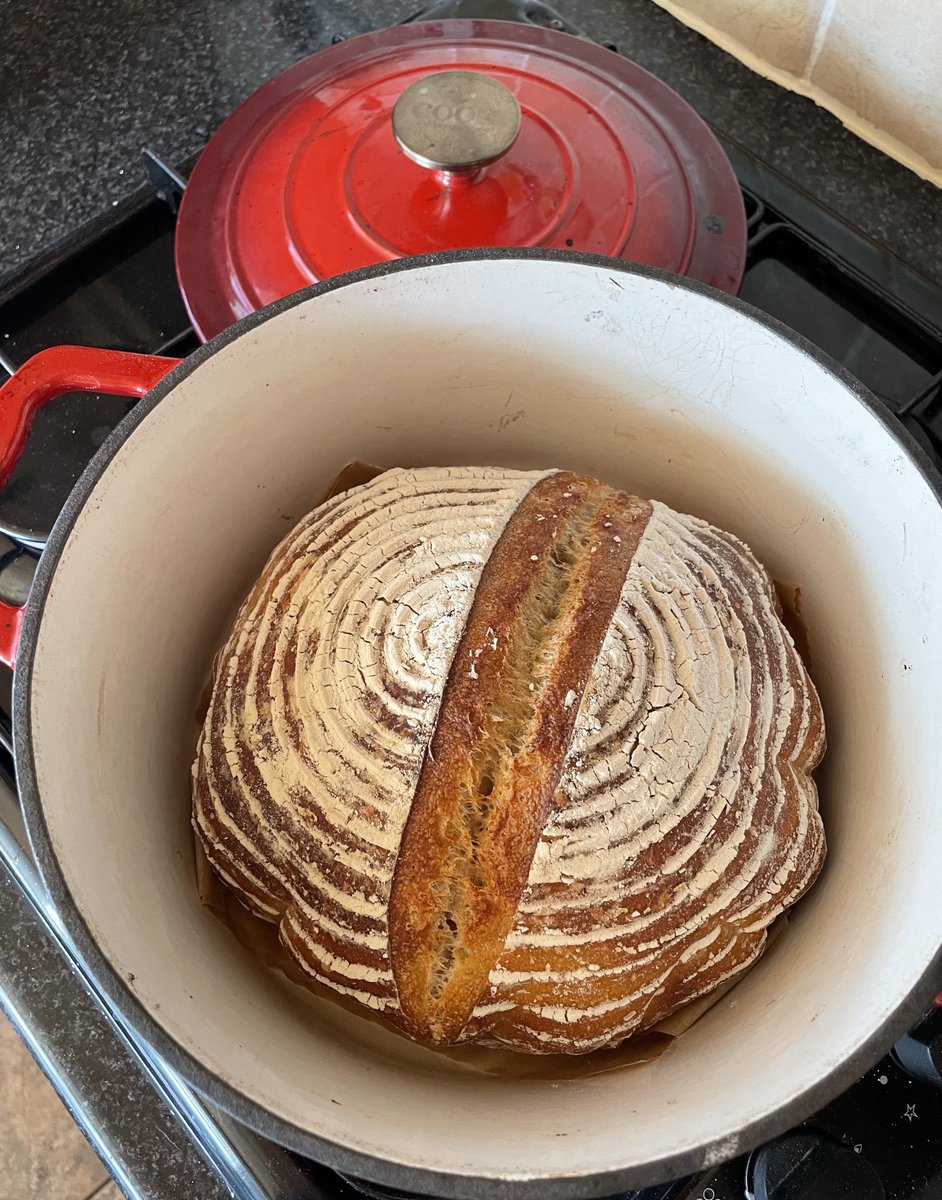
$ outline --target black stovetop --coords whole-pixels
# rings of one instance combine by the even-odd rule
[[[899,418],[937,463],[942,464],[942,290],[734,145],[725,141],[743,191],[749,226],[749,252],[741,297],[791,326],[858,376]],[[745,1200],[942,1200],[942,1010],[935,1011],[866,1076],[804,1126],[753,1153],[693,1178],[629,1194],[630,1200]],[[174,185],[151,165],[152,175],[164,194],[59,258],[45,273],[5,292],[0,304],[0,366],[12,370],[40,348],[65,342],[182,356],[197,347],[176,284],[173,266]],[[38,549],[85,463],[134,401],[105,396],[71,395],[53,402],[39,415],[27,450],[0,500],[0,542],[0,597],[16,602],[25,596]],[[230,1173],[228,1185],[244,1196],[290,1194],[271,1180],[291,1178],[290,1195],[302,1200],[364,1194],[331,1172],[243,1132],[239,1137],[252,1143],[252,1158],[271,1169],[256,1171],[250,1188]],[[0,667],[0,772],[10,774],[9,672]],[[189,1135],[197,1139],[228,1138],[222,1126],[202,1134],[190,1124]]]

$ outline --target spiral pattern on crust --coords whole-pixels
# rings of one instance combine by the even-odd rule
[[[360,487],[325,503],[299,524],[273,552],[216,662],[212,696],[194,767],[194,823],[214,870],[257,915],[279,923],[282,942],[313,977],[379,1011],[398,1009],[387,946],[388,897],[395,860],[426,748],[433,732],[448,670],[484,566],[508,519],[530,487],[547,473],[445,468],[388,471],[370,485],[367,502]]]
[[[460,1039],[533,1052],[587,1052],[649,1027],[744,969],[763,952],[768,925],[811,886],[826,851],[811,772],[824,751],[824,723],[817,695],[779,615],[772,580],[745,545],[729,534],[654,502],[581,700],[552,811],[544,824],[512,929]],[[312,977],[403,1024],[389,955],[389,897],[399,846],[438,717],[448,673],[491,551],[526,494],[550,472],[428,468],[390,472],[319,507],[276,548],[215,663],[213,693],[194,767],[194,822],[213,869],[256,914],[277,923],[288,951]]]
[[[824,752],[824,725],[817,694],[778,614],[773,582],[745,545],[732,536],[655,502],[580,709],[555,808],[539,843],[513,931],[491,976],[489,993],[476,1011],[467,1035],[520,1049],[588,1051],[649,1027],[742,970],[762,954],[767,927],[812,884],[826,852],[815,784],[808,774]]]

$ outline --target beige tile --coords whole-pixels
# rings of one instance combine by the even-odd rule
[[[108,1173],[4,1016],[0,1013],[0,1200],[83,1200],[108,1180]]]
[[[725,45],[745,61],[754,58],[790,75],[801,77],[809,60],[824,0],[667,0],[662,5],[709,37]]]
[[[875,127],[922,156],[935,171],[942,167],[942,5],[936,3],[888,3],[884,0],[837,0],[818,56],[810,72],[811,83]]]
[[[89,1197],[88,1200],[124,1200],[124,1195],[112,1179],[99,1190],[95,1192],[93,1197]]]

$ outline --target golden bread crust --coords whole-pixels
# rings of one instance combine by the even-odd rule
[[[511,517],[482,574],[463,635],[456,650],[432,742],[427,753],[399,851],[390,902],[389,948],[400,1002],[413,1036],[432,1043],[458,1041],[479,1001],[512,926],[563,765],[581,700],[622,588],[636,546],[650,514],[650,506],[587,477],[561,472],[536,483]]]

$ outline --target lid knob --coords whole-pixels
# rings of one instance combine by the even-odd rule
[[[444,172],[469,173],[495,161],[510,149],[519,134],[521,123],[520,106],[510,90],[488,75],[476,71],[438,71],[417,81],[404,91],[395,104],[392,115],[393,132],[402,150],[419,165]]]

